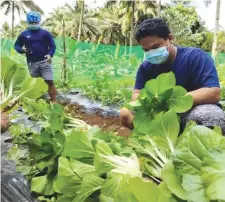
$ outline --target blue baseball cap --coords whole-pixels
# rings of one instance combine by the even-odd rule
[[[39,12],[32,11],[28,13],[27,14],[27,22],[30,23],[39,23],[41,20],[41,16]]]

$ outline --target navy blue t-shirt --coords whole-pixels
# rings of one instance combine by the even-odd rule
[[[148,80],[156,78],[159,74],[168,72],[172,71],[175,75],[176,79],[176,85],[179,85],[185,88],[189,92],[200,88],[207,87],[220,87],[217,72],[214,63],[213,59],[205,52],[199,48],[187,47],[177,47],[177,54],[175,59],[172,64],[164,64],[158,65],[152,64],[148,61],[144,61],[140,66],[137,73],[136,77],[136,81],[134,89],[140,90],[144,88],[145,84]]]
[[[41,28],[37,30],[30,30],[28,29],[22,32],[17,39],[14,46],[15,50],[20,53],[23,53],[22,48],[24,46],[32,51],[32,54],[30,55],[26,55],[28,61],[41,61],[45,59],[45,55],[49,54],[49,55],[53,56],[55,52],[56,48],[52,35],[46,30]]]

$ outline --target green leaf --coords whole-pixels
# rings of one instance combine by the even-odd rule
[[[121,174],[109,174],[108,173],[107,178],[102,186],[101,193],[102,191],[102,194],[107,196],[113,198],[122,190],[123,190],[129,185],[128,182],[130,176]]]
[[[25,92],[22,97],[25,97],[30,99],[34,99],[39,98],[48,90],[48,86],[47,85],[43,79],[44,78],[37,78],[27,77],[27,78],[22,84],[21,89]]]
[[[159,75],[156,79],[152,79],[145,84],[145,89],[147,94],[152,95],[157,97],[158,95],[167,90],[174,87],[176,84],[176,82],[174,74],[171,72],[169,73],[164,73]]]
[[[161,192],[157,185],[150,181],[145,180],[141,178],[132,178],[130,179],[129,180],[129,188],[132,192],[136,198],[138,200],[136,201],[147,202],[152,201],[156,202],[158,201],[161,194]]]
[[[224,190],[225,184],[225,150],[221,151],[214,151],[210,153],[210,156],[206,156],[203,160],[202,167],[201,172],[202,170],[202,178],[203,182],[206,187],[206,193],[207,197],[211,200],[225,200],[225,194]]]
[[[46,175],[38,177],[34,177],[31,181],[31,191],[32,191],[39,194],[46,195],[50,195],[54,194],[53,182],[54,178],[52,178]]]
[[[180,113],[188,111],[192,106],[193,104],[193,99],[190,95],[186,95],[187,91],[182,87],[179,86],[175,86],[173,89],[173,94],[171,98],[169,100],[169,106],[170,110],[172,110],[177,113]]]
[[[134,120],[133,122],[135,130],[136,130],[141,133],[146,134],[148,134],[150,129],[149,126],[151,122],[154,118],[153,114],[154,112],[153,110],[149,110],[145,108],[140,108],[135,114]]]
[[[198,202],[198,201],[205,202],[209,202],[209,200],[206,196],[205,193],[205,189],[204,184],[201,177],[200,176],[184,174],[183,177],[182,187],[183,187],[186,193],[187,200],[189,201]]]
[[[79,193],[72,202],[84,202],[90,195],[98,190],[100,190],[103,183],[104,183],[104,179],[101,178],[95,175],[88,175],[83,178],[83,182],[81,186],[80,192]]]
[[[160,114],[157,116],[156,116],[155,120],[150,123],[149,128],[149,135],[152,136],[157,145],[157,147],[168,152],[168,149],[171,153],[172,152],[174,151],[175,143],[176,143],[180,128],[177,116],[174,112],[171,111],[164,114]]]
[[[29,174],[30,174],[30,173],[32,169],[32,167],[28,166],[17,166],[16,168],[16,172],[20,172],[21,173],[25,176]]]
[[[89,174],[93,174],[95,171],[95,170],[94,166],[87,164],[74,160],[73,159],[69,160],[65,157],[60,156],[62,157],[59,158],[58,173],[57,179],[55,183],[56,188],[59,192],[64,194],[69,195],[75,196],[77,192],[80,188],[82,181],[83,177],[84,177]]]
[[[59,160],[58,171],[58,175],[56,180],[55,183],[56,190],[61,191],[59,192],[70,196],[76,196],[77,192],[80,188],[82,182],[82,178],[75,172],[73,170],[70,161],[65,157],[60,157]]]
[[[8,151],[7,155],[7,159],[10,160],[14,160],[18,161],[19,159],[24,158],[27,154],[27,150],[18,148],[17,146],[12,146]]]
[[[162,172],[163,179],[167,186],[170,191],[180,198],[184,200],[186,199],[185,193],[181,185],[182,180],[181,178],[176,172],[172,163],[172,161],[168,161],[164,166]]]
[[[180,140],[175,150],[171,155],[172,164],[170,160],[164,167],[163,170],[163,178],[171,192],[180,198],[195,202],[199,201],[222,200],[224,199],[224,191],[222,191],[221,187],[224,187],[224,171],[225,166],[224,159],[224,154],[217,151],[225,151],[224,146],[224,137],[210,129],[203,126],[196,126],[190,125],[185,131]],[[181,190],[181,183],[183,188]],[[213,151],[216,150],[217,152]]]
[[[102,194],[99,196],[99,198],[100,202],[114,202],[116,201],[112,198],[106,196]]]
[[[111,202],[120,202],[124,201],[125,202],[125,201],[134,202],[139,202],[136,198],[134,194],[132,192],[128,191],[121,191],[120,193],[115,196],[114,201]]]
[[[56,202],[69,202],[73,201],[74,197],[72,196],[63,195],[59,197]]]
[[[114,168],[114,167],[106,162],[101,156],[102,155],[109,156],[114,155],[111,149],[105,141],[99,140],[95,146],[96,152],[94,159],[94,165],[97,173],[99,174],[103,174],[108,172]]]
[[[93,158],[95,153],[91,143],[91,141],[88,137],[87,133],[85,132],[80,131],[76,130],[72,130],[72,131],[66,138],[66,139],[63,152],[62,155],[70,157],[76,159],[89,158]]]

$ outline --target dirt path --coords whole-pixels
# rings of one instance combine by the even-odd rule
[[[126,128],[121,125],[119,117],[104,117],[98,113],[92,114],[87,114],[83,112],[82,113],[82,109],[80,106],[73,104],[67,104],[65,107],[65,111],[73,117],[76,118],[78,118],[84,121],[88,124],[92,126],[96,125],[100,127],[102,130],[107,131],[113,131],[117,133],[118,135],[127,136],[131,133],[129,129]]]

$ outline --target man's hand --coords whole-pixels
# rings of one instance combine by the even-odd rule
[[[133,92],[131,99],[131,101],[135,101],[138,97],[141,91],[142,90],[134,89]]]
[[[49,55],[45,55],[45,57],[50,64],[51,64],[52,60],[51,61],[51,56]]]
[[[24,47],[22,49],[23,53],[28,54],[26,55],[31,55],[32,53],[33,52],[29,49]]]

